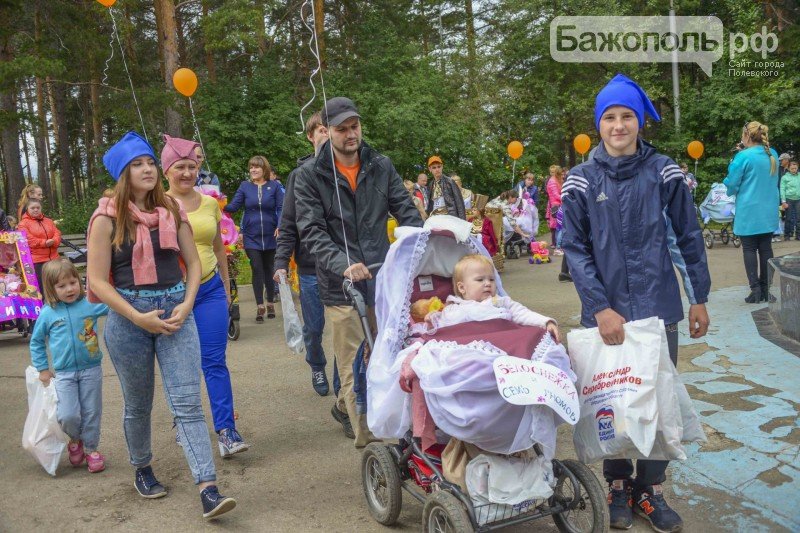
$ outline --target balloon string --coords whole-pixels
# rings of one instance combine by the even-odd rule
[[[309,83],[312,89],[312,96],[302,107],[300,111],[301,131],[297,132],[299,134],[303,134],[305,130],[305,126],[304,111],[315,101],[317,94],[316,87],[314,81],[314,77],[321,72],[321,62],[317,56],[316,47],[317,45],[315,27],[311,28],[308,24],[306,19],[303,15],[303,9],[309,4],[305,1],[301,8],[301,21],[306,28],[311,34],[308,43],[308,47],[313,56],[317,57],[318,61],[318,67],[313,70],[309,77]],[[312,5],[312,21],[314,15]]]
[[[112,33],[109,41],[110,53],[109,57],[105,61],[105,65],[103,71],[103,76],[101,84],[108,87],[108,79],[109,75],[110,63],[114,56],[114,34]],[[113,15],[112,18],[113,21]]]
[[[310,0],[305,0],[300,9],[301,19],[303,23],[313,34],[313,39],[309,41],[309,47],[314,57],[317,61],[317,67],[312,75],[318,72],[322,93],[325,117],[329,117],[326,92],[318,44],[316,28],[316,23],[311,28],[303,16],[303,9],[310,4]],[[338,206],[340,214],[346,259],[348,267],[353,264],[350,257],[345,220],[342,207],[340,189],[335,162],[335,156],[332,142],[329,140],[328,142],[333,170],[334,184]],[[312,21],[317,15],[313,4],[311,4]],[[351,283],[354,282],[351,272],[349,276]],[[312,41],[314,46],[311,48]]]
[[[193,123],[196,136],[197,136],[202,152],[205,158],[206,167],[209,172],[211,171],[207,156],[200,133],[198,125],[193,107],[192,99],[193,98],[189,97],[189,105]]]
[[[130,73],[127,64],[124,51],[118,32],[113,7],[109,7],[109,12],[111,16],[112,22],[113,33],[117,40],[121,53],[123,63],[130,86],[133,98],[141,124],[143,133],[148,143],[149,141],[141,112]],[[113,45],[112,47],[112,54],[113,52]]]
[[[512,176],[511,185],[512,189],[514,187],[515,175],[515,171],[516,159],[514,159],[512,163]]]

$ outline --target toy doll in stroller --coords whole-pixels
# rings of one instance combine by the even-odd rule
[[[560,531],[581,532],[607,531],[609,519],[605,495],[594,473],[579,461],[554,459],[558,411],[543,403],[519,405],[503,397],[493,366],[504,357],[529,364],[533,362],[574,380],[566,351],[541,327],[522,325],[508,319],[494,318],[430,327],[412,319],[412,303],[422,301],[447,302],[454,291],[451,275],[460,258],[476,253],[489,257],[479,240],[470,236],[470,225],[447,217],[435,217],[423,228],[397,228],[396,238],[376,279],[375,294],[377,333],[373,341],[366,317],[366,308],[358,291],[345,280],[345,288],[363,319],[369,362],[357,359],[354,368],[359,405],[366,408],[368,426],[375,436],[386,441],[369,443],[362,456],[362,485],[371,515],[382,525],[394,525],[400,514],[403,490],[423,504],[423,531],[490,531],[551,515]],[[507,296],[495,271],[497,297]]]

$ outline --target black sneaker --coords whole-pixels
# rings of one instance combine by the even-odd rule
[[[570,274],[564,273],[559,273],[558,277],[558,281],[561,282],[565,282],[569,283],[573,282],[573,280]]]
[[[142,497],[152,499],[159,498],[167,495],[167,491],[154,476],[151,465],[145,467],[136,469],[135,478],[135,487],[137,491]]]
[[[237,503],[235,499],[221,495],[215,485],[211,485],[201,491],[200,496],[203,508],[203,518],[211,519],[219,516],[234,509]]]
[[[343,431],[346,437],[351,439],[355,439],[355,435],[348,414],[339,410],[335,403],[331,410],[331,413],[334,419],[342,425]]]
[[[609,485],[609,490],[607,498],[610,516],[610,527],[616,529],[631,529],[633,522],[633,517],[631,493],[631,486],[629,480],[614,480]]]
[[[678,514],[668,505],[663,496],[661,485],[651,485],[653,486],[644,487],[636,491],[636,502],[635,509],[636,513],[648,520],[654,530],[660,533],[672,533],[680,531],[683,525],[682,520]]]
[[[323,370],[312,370],[312,385],[317,394],[324,397],[329,393],[329,383],[325,373]]]

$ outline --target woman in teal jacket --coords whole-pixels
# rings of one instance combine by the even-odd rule
[[[735,208],[734,233],[741,238],[746,272],[751,292],[744,300],[748,303],[756,303],[767,300],[768,292],[768,278],[767,261],[773,257],[771,242],[772,235],[779,226],[778,208],[779,198],[778,189],[777,152],[769,146],[767,126],[752,120],[744,126],[741,139],[744,148],[733,158],[728,169],[728,175],[723,182],[727,188],[727,195],[736,196]]]

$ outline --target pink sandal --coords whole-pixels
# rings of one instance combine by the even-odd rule
[[[75,467],[82,465],[86,456],[84,450],[83,442],[79,440],[80,441],[75,442],[71,442],[68,444],[69,460],[71,464]]]
[[[104,464],[105,457],[97,451],[95,451],[85,456],[88,466],[88,471],[91,473],[95,473],[103,471],[105,468],[105,462]]]

